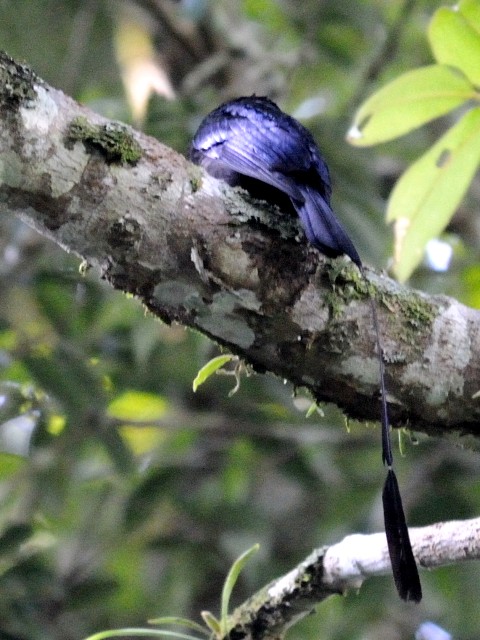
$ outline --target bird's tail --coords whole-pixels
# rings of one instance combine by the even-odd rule
[[[393,459],[390,437],[390,426],[387,407],[384,366],[375,299],[370,295],[380,370],[382,443],[382,459],[387,468],[387,476],[382,494],[386,536],[395,584],[401,599],[418,602],[423,598],[418,571],[412,549],[397,480],[392,467]],[[331,209],[328,196],[307,185],[301,185],[300,189],[303,200],[291,199],[300,219],[308,241],[325,254],[334,256],[346,253],[358,267],[367,283],[367,278],[359,255],[351,240]]]
[[[323,195],[315,188],[306,185],[299,187],[305,200],[301,201],[292,199],[293,204],[299,216],[306,235],[309,242],[315,246],[324,254],[334,256],[345,254],[349,256],[355,264],[361,268],[362,263],[357,251],[345,230],[332,211],[327,197]]]
[[[423,596],[418,572],[410,541],[397,480],[393,469],[389,467],[382,495],[384,513],[385,529],[395,584],[400,597],[407,601],[419,602]]]
[[[383,462],[387,467],[387,475],[382,495],[385,529],[395,585],[401,598],[408,601],[420,602],[422,598],[422,592],[420,580],[410,540],[398,484],[393,468],[393,457],[390,434],[390,425],[387,404],[387,395],[385,381],[385,368],[383,360],[379,324],[377,315],[376,302],[373,296],[370,296],[371,307],[379,360],[381,401],[382,456]],[[363,278],[367,281],[364,269],[360,268]]]

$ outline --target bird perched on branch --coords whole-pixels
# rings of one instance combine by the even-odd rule
[[[234,186],[250,187],[253,182],[268,185],[288,197],[299,217],[308,241],[326,255],[335,257],[345,253],[356,265],[366,280],[363,264],[353,243],[333,212],[330,204],[331,186],[328,168],[310,132],[295,119],[281,111],[275,103],[265,97],[252,96],[239,98],[223,104],[206,116],[193,139],[190,151],[191,160],[205,169],[209,174]],[[373,324],[375,330],[380,373],[382,440],[382,459],[387,468],[387,476],[382,495],[383,499],[385,529],[395,583],[401,599],[419,602],[422,596],[420,581],[410,541],[397,480],[394,471],[380,334],[374,298],[371,298]]]

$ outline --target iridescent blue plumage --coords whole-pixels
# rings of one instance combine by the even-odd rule
[[[253,96],[248,98],[240,98],[224,104],[213,111],[204,119],[192,142],[190,153],[192,161],[204,167],[208,173],[233,185],[242,185],[244,176],[249,177],[272,186],[288,196],[299,216],[308,241],[321,251],[332,256],[346,254],[360,267],[361,263],[359,255],[346,232],[332,211],[330,204],[331,186],[328,168],[310,132],[297,121],[280,110],[273,102],[266,98]]]

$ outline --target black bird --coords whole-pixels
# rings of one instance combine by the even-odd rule
[[[310,132],[292,117],[281,111],[275,103],[265,97],[252,96],[239,98],[223,104],[206,116],[193,139],[190,151],[191,160],[202,167],[212,176],[223,180],[234,186],[248,187],[256,181],[272,187],[288,197],[299,216],[308,241],[328,256],[348,255],[366,278],[362,262],[354,245],[333,212],[330,204],[331,186],[328,168]],[[383,501],[385,528],[395,584],[401,599],[419,602],[422,596],[420,581],[410,541],[397,480],[394,474],[381,344],[375,302],[371,297],[373,319],[376,336],[380,370],[380,384],[382,407],[382,459],[387,468],[387,476],[382,495]]]
[[[360,268],[361,260],[352,242],[330,207],[331,184],[328,168],[310,132],[297,121],[280,110],[277,105],[267,98],[253,96],[237,99],[222,105],[210,113],[202,122],[192,142],[190,153],[191,160],[205,168],[210,175],[223,180],[234,186],[244,186],[250,184],[243,178],[248,177],[268,184],[289,196],[293,205],[299,216],[309,242],[325,254],[333,257],[346,253]]]

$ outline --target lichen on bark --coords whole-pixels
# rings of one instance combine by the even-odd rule
[[[86,117],[82,116],[77,116],[70,122],[65,139],[66,148],[72,148],[72,144],[76,142],[82,142],[88,152],[97,151],[104,156],[107,163],[129,164],[135,165],[142,156],[142,148],[125,126],[114,122],[98,125],[90,123]]]

